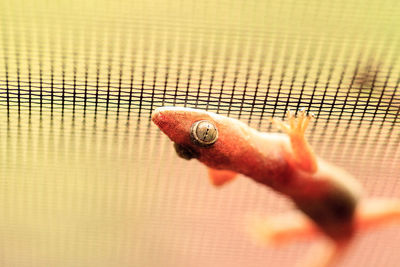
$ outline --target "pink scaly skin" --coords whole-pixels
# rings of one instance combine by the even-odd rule
[[[349,173],[316,157],[303,135],[311,118],[304,110],[298,112],[297,116],[289,111],[287,115],[287,122],[271,119],[284,133],[262,133],[235,119],[196,109],[176,107],[163,107],[155,110],[151,119],[174,143],[178,155],[186,159],[195,158],[209,167],[210,180],[216,186],[221,186],[234,178],[238,172],[259,183],[270,187],[291,199],[295,205],[302,213],[296,212],[274,216],[254,224],[252,232],[260,240],[267,243],[283,243],[293,239],[326,236],[326,240],[317,247],[319,257],[315,257],[316,250],[312,250],[311,256],[306,262],[305,266],[332,266],[347,247],[355,233],[381,224],[400,219],[400,199],[366,199],[362,197],[362,187]],[[194,126],[200,121],[206,121],[207,126],[204,132],[204,140],[212,137],[216,139],[214,143],[205,145],[195,137]]]

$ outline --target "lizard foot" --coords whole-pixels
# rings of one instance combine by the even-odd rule
[[[280,120],[276,119],[272,119],[272,122],[276,125],[289,136],[293,152],[289,159],[295,166],[305,171],[310,173],[314,173],[317,169],[317,164],[315,156],[311,148],[307,142],[304,134],[310,121],[314,115],[306,113],[305,109],[300,109],[296,117],[295,113],[288,109],[287,116],[287,122]]]
[[[310,121],[314,116],[314,114],[313,113],[307,114],[306,110],[303,108],[298,111],[297,117],[295,113],[289,109],[286,114],[287,120],[287,122],[283,121],[279,119],[272,118],[271,120],[278,128],[286,133],[291,137],[298,136],[296,137],[303,136],[304,136],[305,131],[307,128]]]

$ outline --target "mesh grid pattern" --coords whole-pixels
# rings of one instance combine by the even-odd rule
[[[254,245],[245,230],[245,217],[254,214],[272,214],[292,209],[289,201],[243,177],[221,190],[216,190],[208,184],[204,167],[197,163],[178,159],[169,140],[150,123],[150,112],[158,106],[173,105],[202,108],[240,119],[263,131],[276,131],[268,122],[270,116],[282,117],[288,109],[304,107],[317,115],[306,136],[319,156],[350,170],[363,184],[370,196],[400,197],[400,94],[399,90],[400,78],[400,7],[397,1],[242,1],[62,1],[5,1],[0,2],[0,188],[1,192],[0,211],[0,266],[291,266],[305,254],[310,244],[303,241],[277,249]],[[343,266],[397,266],[400,238],[397,226],[390,226],[359,237],[343,262]]]

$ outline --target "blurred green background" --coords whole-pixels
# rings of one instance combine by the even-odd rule
[[[277,249],[255,245],[245,230],[245,218],[252,214],[265,215],[293,209],[289,201],[243,177],[218,191],[209,184],[204,167],[196,162],[186,162],[176,156],[170,142],[150,121],[151,111],[158,106],[173,105],[203,108],[241,119],[259,130],[272,131],[267,117],[281,117],[287,109],[305,107],[317,115],[307,134],[318,155],[351,171],[365,186],[371,196],[400,197],[400,124],[399,120],[400,104],[400,7],[398,1],[244,1],[12,1],[0,0],[0,266],[208,266],[293,266],[307,251],[310,243],[302,242]],[[362,235],[343,261],[342,266],[396,266],[400,260],[400,243],[399,226],[392,226]]]

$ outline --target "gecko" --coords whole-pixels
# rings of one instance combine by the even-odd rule
[[[295,239],[318,239],[319,241],[306,259],[302,261],[302,266],[326,267],[335,265],[349,246],[356,233],[390,222],[400,221],[400,199],[378,198],[367,198],[361,184],[349,173],[343,169],[327,162],[316,155],[305,137],[305,132],[313,116],[302,109],[296,113],[288,110],[285,121],[273,118],[269,120],[280,129],[283,133],[273,133],[261,132],[236,119],[198,109],[179,107],[159,107],[152,113],[152,120],[173,143],[178,156],[186,160],[195,159],[207,166],[209,178],[212,184],[219,187],[233,180],[239,174],[249,177],[257,183],[268,187],[291,200],[295,208],[293,211],[268,217],[254,223],[252,232],[257,239],[269,244],[282,244]]]

